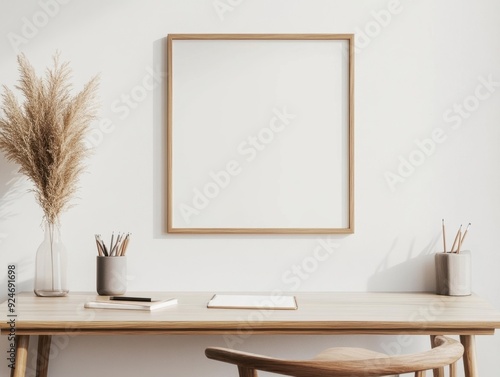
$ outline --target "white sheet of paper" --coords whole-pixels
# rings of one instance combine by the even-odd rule
[[[207,306],[209,308],[229,308],[252,309],[285,309],[294,310],[298,308],[296,300],[294,296],[264,295],[220,294],[216,294],[209,302]]]

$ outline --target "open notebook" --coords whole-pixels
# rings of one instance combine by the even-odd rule
[[[293,310],[298,308],[295,296],[269,295],[232,294],[215,294],[206,306],[209,308],[226,308],[249,309],[270,309]]]

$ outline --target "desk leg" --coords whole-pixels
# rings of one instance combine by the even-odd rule
[[[27,361],[29,341],[29,335],[21,335],[16,337],[16,359],[14,373],[11,375],[14,377],[24,377],[26,373]]]
[[[49,356],[51,344],[51,335],[40,335],[38,341],[37,361],[36,372],[36,377],[47,377],[49,361]]]
[[[433,376],[436,377],[444,377],[444,368],[433,369]],[[433,348],[435,347],[435,343],[434,343],[436,335],[432,335],[430,336],[431,342],[431,347]]]
[[[475,339],[474,335],[461,335],[460,340],[464,348],[464,352],[463,359],[465,374],[466,377],[478,377],[477,363],[476,360]]]

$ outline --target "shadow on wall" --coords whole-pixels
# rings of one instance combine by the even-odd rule
[[[409,246],[407,252],[406,260],[394,265],[390,265],[391,258],[396,259],[402,252],[401,248],[397,247],[398,239],[395,239],[381,264],[377,268],[374,274],[368,280],[367,291],[435,291],[435,269],[434,258],[436,245],[439,240],[439,235],[422,249],[418,251],[415,250],[415,239]]]
[[[17,215],[10,207],[14,201],[19,200],[21,197],[29,192],[29,182],[25,176],[18,172],[19,166],[16,164],[7,160],[3,152],[0,152],[0,221],[3,221]]]
[[[34,258],[16,256],[16,250],[7,250],[3,244],[9,236],[10,231],[9,224],[13,224],[12,219],[19,215],[19,207],[16,205],[21,201],[23,196],[30,193],[30,185],[26,177],[17,172],[18,166],[7,161],[3,154],[0,154],[0,253],[1,251],[0,260],[2,261],[0,273],[2,286],[7,286],[7,279],[6,270],[8,264],[16,264],[16,291],[31,290],[33,285],[33,280],[24,280],[24,277],[33,275],[30,271],[34,262]],[[6,293],[2,292],[0,299],[3,301],[6,297]]]
[[[0,159],[0,245],[8,236],[8,232],[6,228],[6,225],[10,219],[14,218],[18,214],[14,204],[21,199],[28,191],[27,186],[27,179],[22,175],[16,172],[16,167],[12,164],[11,164],[2,156]]]

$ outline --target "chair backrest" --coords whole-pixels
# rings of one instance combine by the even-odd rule
[[[414,372],[416,377],[425,376],[425,370],[438,369],[453,364],[463,355],[463,346],[453,339],[442,336],[436,336],[434,343],[435,347],[422,353],[395,356],[361,357],[348,357],[343,360],[332,360],[328,358],[329,350],[324,351],[316,358],[309,360],[289,360],[279,359],[222,348],[207,348],[205,353],[208,358],[237,365],[240,377],[256,377],[259,370],[297,377],[378,377],[396,374],[410,373]]]

